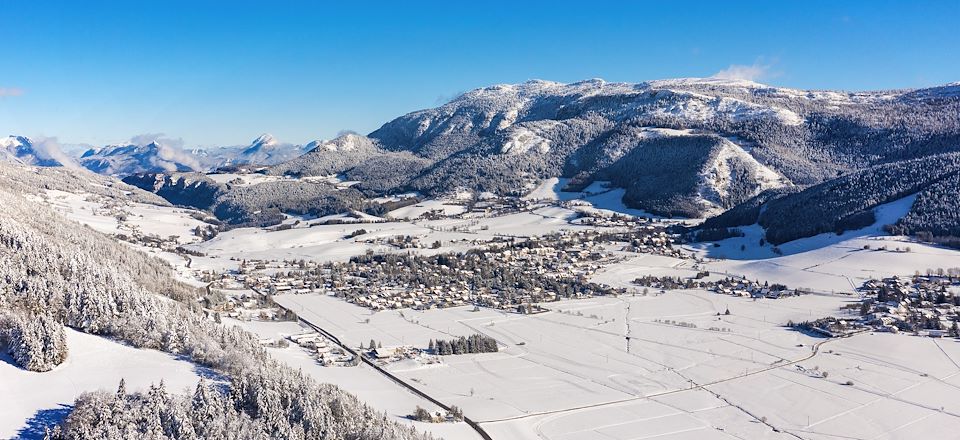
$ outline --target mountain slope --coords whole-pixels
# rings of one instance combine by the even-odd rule
[[[906,215],[888,228],[892,233],[923,236],[927,239],[958,244],[960,235],[960,171],[960,153],[949,153],[904,161],[881,164],[795,192],[768,192],[720,215],[704,222],[699,230],[712,230],[757,224],[764,228],[766,241],[776,245],[822,233],[856,229],[875,223],[874,210],[877,206],[916,194],[917,198]]]
[[[574,188],[605,179],[627,189],[625,204],[657,213],[702,217],[739,204],[765,189],[793,185],[807,187],[877,164],[913,159],[960,150],[960,96],[952,85],[922,90],[849,93],[778,88],[747,81],[711,79],[680,79],[627,84],[592,80],[569,84],[541,81],[488,87],[470,91],[440,107],[413,112],[388,122],[365,138],[354,134],[329,143],[359,146],[351,151],[317,151],[269,169],[269,173],[294,175],[345,174],[376,157],[386,164],[391,154],[406,153],[405,166],[366,176],[360,187],[373,191],[414,190],[430,195],[461,189],[477,192],[487,191],[507,195],[522,195],[543,178],[570,177]]]
[[[225,147],[191,151],[194,155],[198,156],[205,169],[215,169],[225,167],[248,165],[263,166],[273,165],[297,158],[312,148],[312,144],[300,145],[280,142],[270,134],[264,134],[253,140],[248,146]]]
[[[250,145],[187,150],[169,144],[162,140],[157,140],[144,144],[131,143],[119,145],[109,145],[99,149],[91,149],[82,154],[78,161],[86,168],[97,173],[121,177],[139,173],[209,171],[224,167],[273,165],[293,159],[308,151],[310,144],[304,146],[281,142],[268,134],[263,134],[254,140]]]
[[[219,183],[202,173],[144,173],[125,177],[123,182],[158,195],[175,204],[211,211],[219,219],[233,226],[260,226],[277,224],[285,218],[283,214],[322,216],[356,210],[369,210],[377,205],[366,201],[362,193],[353,188],[344,188],[325,182],[304,181],[283,179],[250,184]]]

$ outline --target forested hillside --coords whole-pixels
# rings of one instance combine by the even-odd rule
[[[200,383],[193,399],[171,396],[159,387],[146,396],[121,393],[116,397],[95,393],[81,397],[63,426],[54,432],[52,438],[281,438],[417,439],[422,436],[392,422],[335,387],[321,384],[270,359],[254,336],[238,328],[221,326],[205,316],[198,304],[203,292],[174,280],[171,268],[165,263],[95,231],[79,225],[20,195],[37,194],[36,179],[23,183],[4,173],[0,186],[0,268],[0,342],[20,366],[39,372],[51,369],[70,355],[62,326],[123,341],[134,346],[175,353],[229,376],[228,390],[214,389]],[[42,177],[48,187],[63,187],[70,184],[53,176]]]
[[[778,192],[763,193],[740,206],[703,223],[702,230],[734,227],[758,223],[765,228],[767,241],[777,244],[826,232],[840,232],[864,227],[875,222],[874,207],[917,193],[917,198],[907,215],[888,229],[895,233],[921,236],[929,240],[955,241],[960,232],[957,211],[960,194],[960,153],[951,153],[879,165],[792,193]]]
[[[869,220],[875,202],[927,187],[938,178],[922,176],[922,170],[960,150],[960,98],[953,85],[920,90],[864,92],[805,91],[767,86],[748,81],[709,79],[680,79],[627,84],[592,80],[569,84],[539,81],[474,89],[436,108],[413,112],[390,121],[367,136],[348,134],[330,141],[313,143],[308,154],[264,170],[267,175],[297,178],[316,176],[356,182],[348,189],[317,181],[294,181],[246,186],[221,185],[197,175],[139,176],[126,181],[160,194],[172,202],[210,210],[231,225],[259,225],[277,223],[284,213],[322,215],[349,210],[380,211],[363,199],[413,190],[428,198],[460,191],[522,196],[548,177],[570,177],[568,190],[578,190],[600,180],[625,189],[625,205],[665,216],[706,217],[732,210],[704,227],[754,220],[767,227],[770,241],[776,244],[822,232],[856,227]],[[895,228],[901,233],[956,236],[957,220],[937,198],[952,192],[948,180],[920,197],[913,212]],[[941,169],[930,174],[943,177]],[[798,193],[779,200],[784,193]]]
[[[261,226],[277,224],[284,219],[284,214],[293,214],[321,216],[340,213],[350,210],[364,210],[376,205],[366,201],[364,195],[355,188],[340,188],[325,182],[290,180],[274,181],[247,185],[221,184],[201,173],[167,173],[163,174],[138,174],[125,177],[124,182],[163,197],[173,204],[211,211],[218,218],[231,226]]]

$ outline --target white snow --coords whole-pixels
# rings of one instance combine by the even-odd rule
[[[529,129],[522,127],[515,127],[510,132],[506,141],[502,147],[501,152],[505,154],[521,154],[533,151],[543,154],[547,153],[550,149],[550,141],[541,137]]]
[[[522,198],[527,200],[538,201],[574,201],[573,210],[594,213],[599,213],[604,215],[623,214],[640,217],[663,219],[663,217],[638,209],[627,207],[622,200],[626,190],[622,188],[612,187],[610,182],[604,181],[595,181],[579,192],[568,192],[563,190],[571,180],[567,178],[548,178],[541,182]],[[681,222],[698,221],[678,218],[676,220]]]
[[[167,206],[161,206],[132,202],[117,203],[110,199],[83,193],[72,193],[48,189],[46,203],[70,219],[88,225],[98,231],[109,234],[130,234],[135,231],[147,235],[152,234],[162,238],[174,237],[179,244],[197,243],[200,239],[192,233],[197,226],[204,227],[208,225],[190,216],[192,210]],[[125,219],[121,221],[112,213],[121,212],[125,215]]]
[[[790,184],[789,180],[770,168],[760,163],[745,149],[730,139],[724,138],[721,146],[714,157],[700,173],[700,182],[698,191],[701,199],[705,202],[708,213],[715,214],[730,206],[723,201],[729,196],[728,189],[734,178],[745,178],[752,182],[756,182],[758,186],[754,191],[752,195],[756,194],[768,189],[782,187]],[[748,172],[748,176],[737,176],[733,175],[735,163],[745,166]]]
[[[456,215],[466,212],[466,207],[462,204],[458,204],[451,200],[426,200],[419,203],[399,208],[392,211],[387,216],[396,219],[415,219],[430,211],[438,210],[442,211],[443,215]]]
[[[729,438],[724,432],[740,438],[786,438],[757,423],[760,415],[776,420],[779,428],[797,429],[794,414],[812,414],[812,422],[825,422],[834,415],[816,411],[820,401],[849,390],[833,382],[812,400],[779,401],[759,406],[754,418],[710,393],[740,380],[763,380],[768,397],[777,396],[776,390],[790,385],[796,361],[812,367],[806,360],[816,339],[781,327],[788,320],[802,320],[836,313],[837,307],[850,299],[811,295],[772,301],[755,301],[698,291],[670,291],[663,295],[572,300],[546,304],[553,312],[527,317],[485,309],[473,313],[469,307],[424,311],[405,310],[374,313],[332,297],[313,295],[281,295],[275,300],[352,345],[375,339],[384,344],[426,346],[429,340],[479,332],[495,337],[501,345],[500,353],[444,357],[442,367],[420,368],[401,363],[391,367],[393,372],[434,397],[457,405],[498,439],[521,438],[567,439],[594,438],[633,439],[640,432],[672,438]],[[740,387],[734,405],[751,404],[750,392],[757,387]],[[656,322],[667,319],[697,324],[695,329]],[[905,423],[915,419],[912,414],[897,416]],[[689,380],[708,387],[691,389]],[[729,328],[724,332],[707,330],[712,326]],[[732,315],[716,316],[728,307]],[[866,335],[850,340],[870,342]],[[629,354],[625,335],[631,335]],[[829,365],[817,356],[816,364]],[[853,380],[868,381],[864,376]]]
[[[64,409],[68,408],[80,393],[99,390],[115,391],[121,378],[125,379],[128,392],[140,391],[163,380],[168,391],[178,393],[192,390],[199,379],[198,370],[195,365],[158,351],[137,349],[100,337],[79,332],[68,328],[66,332],[69,352],[67,361],[51,371],[40,373],[23,370],[13,364],[11,359],[5,355],[0,356],[0,432],[0,438],[12,438],[18,435],[18,431],[28,428],[27,423],[31,418],[36,418],[35,422],[49,423],[65,415]],[[44,434],[40,427],[39,438]]]
[[[694,122],[703,122],[713,119],[723,119],[731,121],[753,120],[757,119],[774,118],[784,125],[797,125],[803,123],[803,118],[788,109],[771,106],[764,106],[728,97],[716,97],[699,93],[665,88],[656,91],[656,99],[646,108],[651,114],[656,115],[679,118]]]

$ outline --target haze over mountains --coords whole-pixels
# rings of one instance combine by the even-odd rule
[[[256,165],[271,165],[292,159],[304,153],[306,146],[283,143],[264,133],[247,146],[236,146],[201,149],[185,150],[167,140],[158,139],[143,143],[132,142],[119,145],[110,145],[97,149],[89,149],[81,155],[79,160],[82,165],[94,172],[121,177],[137,173],[160,172],[208,171],[221,167],[251,164]]]
[[[272,222],[283,211],[324,215],[342,209],[370,209],[369,197],[413,191],[428,197],[459,191],[517,196],[527,193],[545,178],[568,177],[568,190],[578,190],[600,180],[625,189],[623,201],[627,206],[666,216],[708,217],[748,203],[735,212],[751,213],[786,194],[823,192],[852,179],[896,182],[898,190],[855,194],[862,201],[819,217],[820,224],[804,232],[783,233],[781,240],[862,223],[849,220],[894,197],[925,190],[942,179],[956,178],[952,156],[938,157],[960,150],[960,84],[918,90],[863,92],[807,91],[767,86],[750,81],[707,78],[651,81],[633,84],[605,82],[597,79],[568,84],[537,80],[515,85],[498,85],[470,91],[439,107],[399,116],[368,135],[350,134],[301,146],[281,143],[265,134],[248,146],[186,151],[159,143],[112,146],[86,152],[78,161],[92,171],[119,176],[141,174],[129,181],[180,203],[215,211],[227,221],[238,224]],[[295,179],[241,187],[214,182],[201,174],[174,174],[243,164],[268,166],[262,174]],[[754,214],[713,225],[721,228],[758,222]],[[346,189],[328,181],[298,179],[330,176],[356,183]],[[886,180],[871,176],[900,167],[914,171],[893,174]],[[938,235],[960,234],[953,225],[940,225]],[[935,163],[943,166],[935,179],[923,170]],[[847,201],[855,193],[838,196]]]

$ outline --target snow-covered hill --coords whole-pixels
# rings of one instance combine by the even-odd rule
[[[208,168],[217,168],[227,166],[250,165],[272,165],[291,160],[311,150],[313,143],[302,145],[281,142],[269,134],[263,134],[252,141],[249,146],[226,147],[207,150],[198,154],[203,154],[210,158],[204,161]]]

